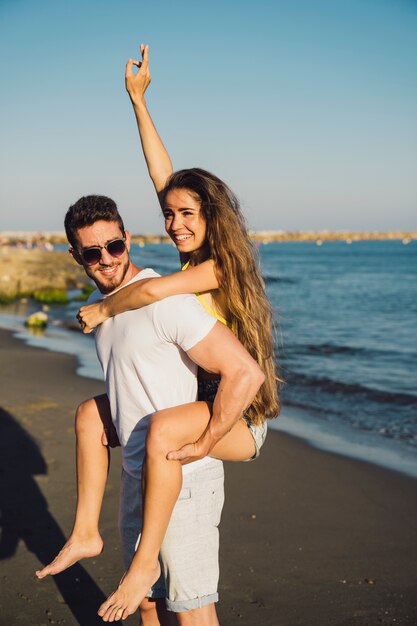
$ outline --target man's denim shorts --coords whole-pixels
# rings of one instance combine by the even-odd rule
[[[204,466],[184,475],[182,489],[173,511],[160,553],[161,577],[149,592],[148,597],[157,598],[166,598],[167,609],[176,612],[183,612],[202,607],[218,601],[218,591],[219,565],[218,561],[219,539],[218,527],[224,500],[224,475],[222,462],[211,458]],[[142,527],[142,505],[141,482],[122,471],[119,525],[126,569],[132,560]]]

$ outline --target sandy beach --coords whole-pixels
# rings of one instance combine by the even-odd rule
[[[299,440],[271,430],[260,459],[253,463],[226,466],[226,503],[221,525],[221,569],[219,615],[222,626],[257,624],[261,626],[330,626],[416,625],[417,617],[417,482],[400,474],[311,448]],[[0,331],[1,399],[0,439],[1,457],[0,626],[46,626],[56,624],[89,626],[103,623],[95,614],[103,598],[113,590],[122,573],[117,524],[120,451],[112,451],[112,463],[101,522],[105,548],[101,557],[80,563],[59,576],[38,581],[33,574],[40,564],[49,562],[61,547],[71,528],[75,501],[73,409],[82,399],[103,391],[103,383],[77,376],[73,357],[26,346],[5,331]],[[137,623],[133,616],[125,624]]]

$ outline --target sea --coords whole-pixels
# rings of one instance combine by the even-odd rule
[[[314,242],[289,242],[261,244],[258,248],[263,277],[275,312],[277,361],[283,379],[281,416],[268,425],[304,440],[315,447],[385,467],[417,478],[417,241],[392,241]],[[16,337],[32,345],[77,356],[79,376],[102,379],[92,337],[67,328],[68,322],[73,322],[80,303],[73,301],[66,305],[54,305],[48,313],[51,323],[45,331],[34,333],[25,328],[24,321],[28,314],[39,309],[39,304],[28,302],[0,307],[0,326],[12,331]],[[133,245],[131,254],[134,262],[141,267],[152,267],[163,275],[177,270],[179,266],[177,251],[171,244],[148,244],[143,247]]]

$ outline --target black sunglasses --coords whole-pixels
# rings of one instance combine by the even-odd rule
[[[97,264],[101,260],[102,252],[103,248],[113,257],[117,258],[123,255],[126,249],[125,238],[120,238],[112,241],[103,246],[96,246],[84,249],[78,252],[84,263],[89,266]]]

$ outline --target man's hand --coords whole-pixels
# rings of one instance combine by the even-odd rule
[[[131,99],[133,104],[141,102],[143,100],[145,92],[151,81],[151,75],[149,69],[149,49],[148,45],[140,44],[140,50],[142,57],[142,62],[136,61],[138,60],[129,59],[126,65],[125,80],[126,89]],[[133,65],[139,68],[135,75],[133,71]]]
[[[76,317],[79,323],[84,334],[88,334],[92,332],[92,330],[105,321],[109,318],[105,310],[104,301],[95,303],[81,307],[78,312]]]
[[[196,461],[203,458],[208,455],[212,446],[210,446],[199,439],[196,442],[184,445],[178,450],[169,452],[166,458],[169,460],[179,460],[183,466],[184,465]]]

